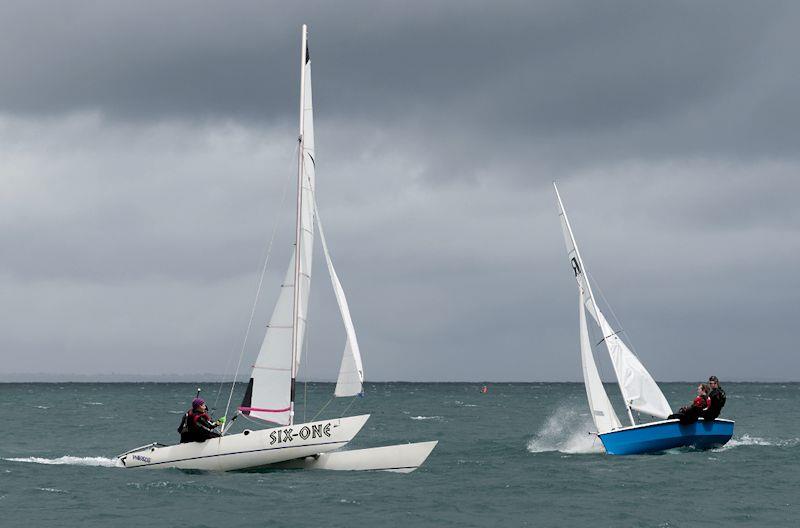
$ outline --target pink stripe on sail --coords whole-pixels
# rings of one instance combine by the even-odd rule
[[[277,413],[286,412],[292,409],[289,407],[282,409],[270,409],[251,407],[239,407],[238,410],[243,411],[251,412],[253,411],[258,412],[262,412]]]

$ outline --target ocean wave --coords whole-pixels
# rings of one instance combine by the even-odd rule
[[[539,430],[528,442],[527,448],[530,453],[557,452],[569,454],[581,454],[604,453],[602,443],[596,435],[589,433],[593,426],[585,413],[581,413],[563,404],[549,417]]]
[[[745,434],[740,437],[733,438],[725,445],[713,450],[717,452],[729,450],[737,447],[748,446],[790,447],[800,445],[800,438],[782,439],[773,440],[761,437]]]
[[[440,421],[445,419],[441,416],[411,416],[410,419],[415,420],[433,420]]]
[[[224,489],[219,487],[201,482],[193,481],[153,481],[149,482],[130,482],[126,484],[127,487],[148,492],[153,490],[157,490],[161,493],[172,494],[178,492],[183,492],[187,491],[193,494],[209,494],[218,495],[224,493]],[[253,494],[245,494],[249,496]]]
[[[33,463],[51,465],[68,465],[87,466],[110,467],[119,467],[117,459],[101,457],[76,457],[67,455],[62,457],[54,458],[28,457],[10,458],[3,458],[3,460],[14,462],[18,462]]]

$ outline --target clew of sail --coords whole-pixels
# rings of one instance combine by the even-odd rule
[[[580,344],[582,369],[587,397],[593,420],[599,435],[621,427],[621,424],[610,402],[599,375],[590,344],[585,312],[586,298],[583,289],[580,289],[579,296]]]
[[[342,286],[334,267],[327,244],[317,205],[315,200],[314,205],[318,229],[332,285],[342,319],[346,334],[346,341],[334,395],[338,397],[354,396],[362,393],[363,387],[364,374],[360,351],[347,300]]]

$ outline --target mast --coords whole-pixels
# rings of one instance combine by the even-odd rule
[[[576,256],[576,261],[572,264],[578,268],[574,270],[577,278],[578,274],[583,274],[585,285],[592,308],[595,312],[595,320],[599,321],[597,305],[589,281],[588,277],[583,266],[583,262],[567,215],[555,181],[553,183],[560,209],[560,214],[563,218],[570,240]],[[632,414],[630,402],[627,399],[627,395],[618,377],[617,382],[624,399],[627,413],[632,426],[636,424]],[[608,336],[604,335],[605,340]]]
[[[292,339],[292,354],[290,400],[290,425],[294,423],[294,415],[295,391],[297,372],[298,342],[298,324],[301,254],[300,250],[302,221],[301,217],[302,211],[302,198],[304,154],[303,149],[305,89],[305,65],[307,53],[307,25],[303,24],[302,28],[301,51],[301,79],[299,125],[298,148],[297,208],[296,212],[295,253],[295,266],[293,284]]]

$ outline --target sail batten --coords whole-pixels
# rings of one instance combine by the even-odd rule
[[[293,368],[292,363],[292,317],[293,287],[282,287],[257,358],[253,366],[250,383],[247,389],[245,399],[240,407],[240,411],[252,417],[284,425],[290,422],[289,408],[291,407],[290,392]],[[286,409],[286,412],[265,414],[255,409]],[[286,276],[291,276],[294,271],[294,255],[292,257],[287,268]]]

